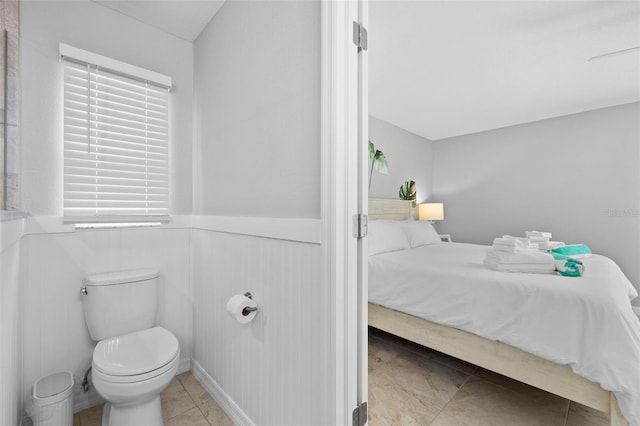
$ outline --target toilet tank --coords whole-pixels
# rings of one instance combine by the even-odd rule
[[[159,275],[158,271],[151,269],[132,270],[106,273],[87,276],[84,283],[87,292],[83,295],[85,320],[90,334],[93,340],[98,341],[117,336],[153,327],[155,323],[157,310]]]

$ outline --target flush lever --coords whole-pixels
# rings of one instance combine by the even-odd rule
[[[88,291],[86,286],[83,286],[80,291],[82,294],[87,295],[88,295]]]

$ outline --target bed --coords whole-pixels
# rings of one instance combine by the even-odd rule
[[[442,243],[374,255],[369,257],[369,325],[609,414],[612,426],[639,425],[640,377],[640,323],[631,308],[629,301],[637,293],[612,260],[596,255],[586,263],[587,272],[582,282],[574,278],[537,274],[513,274],[492,271],[482,265],[482,257],[488,247],[466,244]],[[369,199],[370,226],[376,219],[403,220],[412,216],[409,201]],[[604,279],[609,283],[606,293],[594,281]],[[527,275],[525,282],[511,285],[516,275]],[[562,320],[566,326],[551,328],[558,320],[554,315]],[[519,286],[524,295],[510,292]],[[590,274],[592,283],[585,280]],[[432,265],[424,259],[433,259]]]

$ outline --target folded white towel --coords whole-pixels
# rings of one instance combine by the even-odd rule
[[[539,273],[543,274],[555,272],[555,265],[553,262],[550,264],[505,264],[493,262],[489,260],[485,259],[484,264],[491,269],[502,272],[525,273]]]
[[[537,231],[533,230],[535,231],[526,231],[525,235],[528,237],[539,237],[552,238],[552,233],[548,232]]]
[[[524,246],[524,244],[520,241],[511,239],[499,238],[495,238],[493,241],[493,245],[501,245],[513,247],[520,246]]]
[[[504,235],[503,234],[502,239],[509,240],[513,240],[520,241],[525,244],[529,242],[528,237],[517,237],[509,235]]]
[[[503,245],[499,245],[494,244],[491,248],[496,251],[514,254],[518,253],[522,253],[539,252],[539,249],[537,245],[528,247],[520,247]]]
[[[550,254],[538,251],[511,253],[489,249],[487,252],[487,260],[498,263],[507,264],[554,264],[554,257]]]
[[[532,237],[528,237],[529,241],[535,243],[548,242],[550,239],[550,237],[542,237],[530,236]]]
[[[534,245],[526,238],[522,238],[507,236],[506,235],[501,238],[495,238],[493,242],[494,247],[497,245],[511,247],[515,247],[532,248]],[[537,245],[534,246],[537,248]]]

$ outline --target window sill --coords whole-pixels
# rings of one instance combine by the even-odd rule
[[[134,228],[140,228],[159,227],[163,224],[160,222],[99,222],[97,223],[78,223],[74,224],[74,229],[77,231],[87,230],[104,229],[111,229]]]
[[[0,222],[10,221],[14,220],[23,219],[27,218],[29,216],[27,212],[12,210],[0,210]]]
[[[191,216],[187,215],[171,215],[171,222],[164,222],[159,226],[154,227],[136,228],[132,227],[122,228],[108,227],[110,228],[99,228],[75,229],[75,223],[65,223],[62,216],[37,216],[29,215],[25,222],[25,235],[40,234],[86,232],[91,232],[122,231],[140,229],[150,230],[167,229],[182,229],[191,227]]]

